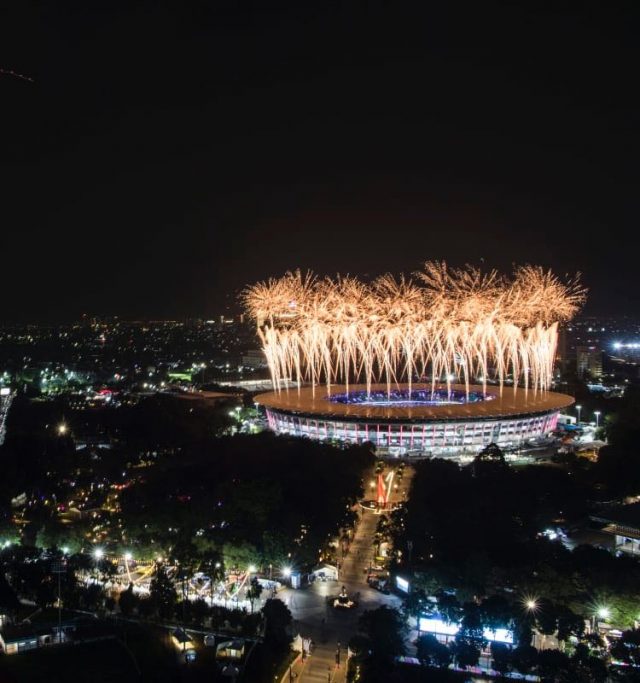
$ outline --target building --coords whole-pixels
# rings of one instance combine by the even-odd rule
[[[576,368],[578,376],[583,378],[587,377],[593,379],[601,379],[603,374],[603,352],[598,346],[576,346]]]
[[[258,395],[254,400],[257,405],[264,407],[270,428],[277,433],[307,437],[311,439],[355,443],[373,442],[380,452],[398,455],[443,455],[478,452],[492,442],[503,448],[518,448],[545,437],[555,430],[559,413],[574,403],[573,398],[563,394],[502,387],[487,387],[485,394],[482,386],[473,386],[455,385],[438,387],[434,390],[402,385],[388,393],[385,385],[373,385],[368,393],[364,385],[349,386],[334,386],[330,397],[321,388],[304,388]]]
[[[614,543],[614,551],[620,551],[632,555],[640,555],[640,502],[628,505],[616,506],[601,511],[595,515],[590,516],[592,521],[602,525],[601,531],[613,537]]]
[[[262,349],[249,349],[243,354],[241,362],[243,367],[252,370],[262,369],[268,367],[266,357]]]
[[[0,387],[0,446],[4,443],[6,432],[6,421],[8,413],[14,394],[8,387]]]

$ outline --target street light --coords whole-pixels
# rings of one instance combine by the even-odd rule
[[[596,420],[596,430],[599,426],[599,420],[601,413],[601,411],[594,411],[594,413]]]
[[[282,570],[282,572],[283,576],[287,578],[291,576],[291,568],[289,567],[284,567]]]
[[[67,433],[68,429],[67,425],[63,422],[62,422],[58,425],[57,429],[59,436],[63,436]]]
[[[255,565],[251,564],[248,568],[248,572],[251,574],[255,573],[257,570]]]
[[[530,611],[536,611],[536,610],[538,606],[536,601],[532,599],[528,599],[525,604],[526,608]]]
[[[68,546],[63,546],[61,549],[63,555],[68,555],[70,550]]]
[[[93,551],[93,555],[96,560],[101,560],[104,556],[104,552],[101,548],[97,548]]]
[[[593,632],[596,632],[598,625],[598,619],[606,621],[610,615],[610,611],[608,607],[604,606],[600,606],[595,609],[593,614],[592,621],[593,622],[592,626]]]
[[[582,405],[576,405],[577,414],[578,414],[577,419],[577,423],[579,426],[581,419],[581,413]]]
[[[130,552],[125,552],[124,555],[125,568],[129,582],[130,583],[132,582],[129,563],[131,562],[132,558],[132,553]]]

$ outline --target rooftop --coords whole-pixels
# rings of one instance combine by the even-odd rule
[[[464,403],[444,403],[440,405],[380,405],[330,402],[325,388],[316,387],[315,394],[312,387],[259,394],[254,400],[256,404],[278,411],[310,416],[322,416],[349,421],[368,419],[372,420],[423,421],[462,421],[472,419],[493,419],[544,414],[565,409],[575,402],[570,396],[553,392],[527,391],[523,388],[503,387],[502,391],[496,386],[487,386],[486,393],[493,399]],[[331,388],[331,394],[347,393],[347,386],[336,385]],[[349,385],[349,392],[366,391],[366,385]],[[469,392],[482,393],[484,388],[479,385],[469,385]],[[386,385],[376,384],[371,386],[372,391],[386,391]],[[453,391],[464,392],[467,387],[458,384],[450,386]],[[424,389],[424,385],[415,383],[414,389]],[[446,386],[438,385],[435,389],[444,390]],[[405,391],[408,385],[404,384],[398,387]]]

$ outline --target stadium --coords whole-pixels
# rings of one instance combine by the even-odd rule
[[[413,280],[385,275],[367,284],[353,277],[318,278],[296,272],[252,286],[244,293],[247,310],[255,321],[275,391],[257,396],[255,402],[264,408],[272,431],[346,443],[373,442],[380,450],[400,454],[450,454],[480,450],[491,442],[506,447],[521,447],[542,439],[555,429],[559,413],[574,402],[571,397],[551,392],[559,322],[570,319],[584,301],[584,290],[575,279],[566,284],[540,267],[522,266],[509,277],[468,267],[454,271],[445,264],[428,262]]]
[[[465,385],[441,386],[433,396],[430,387],[424,391],[414,385],[410,398],[406,384],[391,392],[390,400],[386,400],[386,385],[373,385],[368,397],[365,385],[350,386],[347,400],[344,386],[334,386],[332,395],[328,396],[310,388],[261,394],[253,400],[265,408],[269,427],[275,432],[317,439],[353,443],[373,442],[380,452],[401,455],[443,455],[477,451],[492,442],[506,448],[521,448],[540,440],[556,428],[558,414],[574,402],[572,397],[552,392],[536,393],[504,387],[501,396],[497,387],[490,387],[485,394],[481,385],[470,385],[468,401]]]

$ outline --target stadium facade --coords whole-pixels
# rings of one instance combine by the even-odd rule
[[[290,434],[314,439],[350,443],[373,442],[379,451],[399,455],[449,455],[477,452],[492,442],[506,448],[524,447],[539,442],[555,430],[559,413],[574,403],[573,397],[553,392],[526,391],[522,388],[454,385],[433,387],[401,385],[389,393],[386,385],[374,385],[367,390],[366,385],[332,386],[330,396],[318,386],[257,395],[255,402],[264,408],[270,428],[279,434]]]

